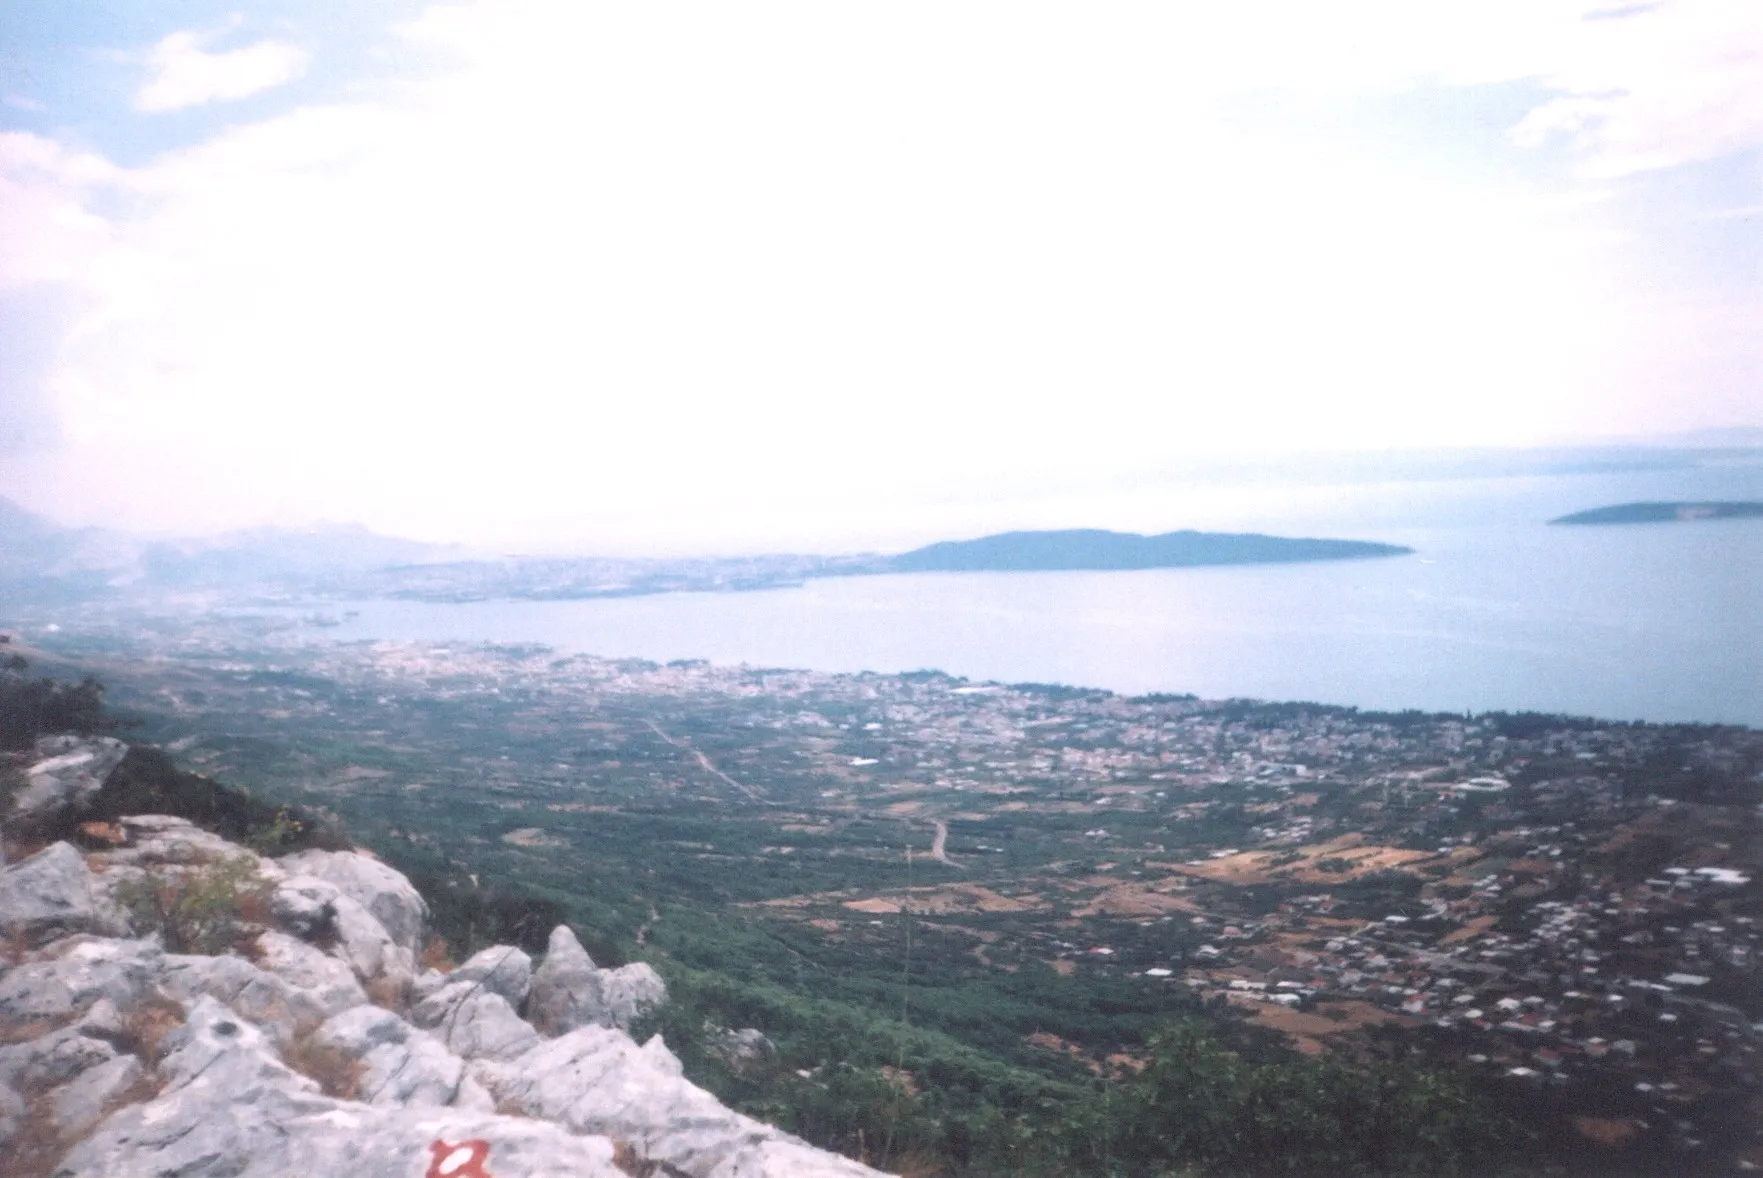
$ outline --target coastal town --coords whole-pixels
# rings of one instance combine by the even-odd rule
[[[903,920],[929,968],[1096,978],[1203,1007],[1300,1053],[1391,1051],[1464,1067],[1524,1099],[1551,1102],[1592,1142],[1613,1146],[1643,1134],[1689,1156],[1713,1150],[1740,1168],[1757,1167],[1763,1004],[1757,925],[1763,914],[1763,732],[1737,727],[1620,723],[1541,715],[1372,713],[1315,704],[1123,696],[1071,687],[975,683],[934,672],[853,675],[595,658],[530,647],[325,642],[293,623],[234,620],[201,633],[71,629],[37,641],[55,656],[100,674],[143,731],[195,768],[346,816],[351,829],[526,879],[616,880],[649,910],[684,897],[715,901],[808,947],[893,967]],[[1083,1042],[1046,1028],[1029,1045],[1099,1071],[1132,1066],[1134,1044]]]

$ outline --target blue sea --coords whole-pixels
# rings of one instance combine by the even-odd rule
[[[1548,526],[1546,520],[1571,511],[1636,500],[1763,499],[1763,464],[1735,460],[1658,470],[1531,477],[1447,479],[1197,492],[1163,488],[1165,529],[1191,526],[1385,541],[1413,547],[1412,556],[1359,561],[1122,572],[931,574],[829,579],[787,589],[556,602],[417,603],[366,600],[326,608],[359,611],[313,640],[414,639],[545,643],[567,652],[841,671],[938,669],[979,681],[1064,683],[1138,693],[1161,692],[1449,711],[1532,710],[1631,720],[1763,724],[1763,519],[1594,527]]]

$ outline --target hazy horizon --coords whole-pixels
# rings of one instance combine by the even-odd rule
[[[359,534],[429,546],[435,559],[482,560],[533,558],[690,559],[788,554],[845,555],[898,552],[934,542],[1007,532],[1091,528],[1147,534],[1187,530],[1305,534],[1350,539],[1383,526],[1415,526],[1421,517],[1391,506],[1404,502],[1400,487],[1464,486],[1462,512],[1500,512],[1498,488],[1626,471],[1657,476],[1671,484],[1659,492],[1668,499],[1707,497],[1695,472],[1734,465],[1763,468],[1763,448],[1743,433],[1724,431],[1728,436],[1695,439],[1682,435],[1610,445],[1496,449],[1305,453],[1281,456],[1219,457],[1170,470],[1128,473],[1076,483],[1019,481],[991,487],[991,499],[954,496],[921,506],[905,520],[883,508],[854,514],[817,532],[794,536],[726,536],[695,546],[676,542],[613,544],[563,537],[524,545],[450,535],[395,533],[363,519],[259,519],[205,531],[172,528],[130,529],[73,520],[13,499],[18,506],[62,528],[99,527],[147,542],[195,543],[248,542],[261,535]],[[1606,505],[1589,486],[1577,499],[1562,499],[1582,509]]]

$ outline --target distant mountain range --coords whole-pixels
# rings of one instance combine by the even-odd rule
[[[1095,529],[1008,532],[972,540],[939,542],[887,559],[888,572],[960,571],[1121,570],[1370,558],[1409,554],[1414,550],[1396,545],[1361,541],[1278,537],[1252,533],[1210,533],[1187,530],[1148,536]]]
[[[1550,520],[1551,524],[1594,525],[1678,522],[1713,519],[1763,518],[1763,502],[1749,501],[1720,501],[1716,502],[1638,502],[1604,507],[1577,512]]]
[[[379,535],[358,524],[326,524],[307,529],[263,527],[192,539],[147,539],[116,530],[94,527],[66,528],[0,497],[0,587],[11,596],[55,600],[102,596],[133,589],[235,588],[260,585],[311,588],[332,583],[339,577],[397,565],[456,558],[460,550]]]

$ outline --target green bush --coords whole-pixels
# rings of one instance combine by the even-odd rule
[[[242,855],[182,872],[147,872],[141,877],[124,881],[117,887],[117,898],[130,915],[137,932],[158,932],[168,952],[219,955],[237,947],[253,932],[253,926],[265,923],[269,915],[269,898],[274,886],[257,874],[256,863],[248,856]]]

